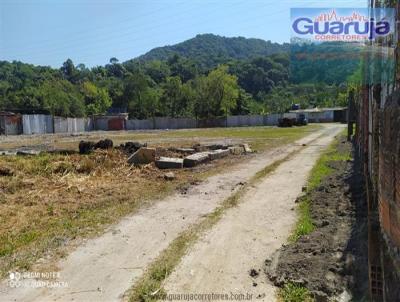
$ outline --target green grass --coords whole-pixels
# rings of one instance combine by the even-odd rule
[[[85,140],[90,140],[94,141],[107,138],[114,140],[114,146],[127,141],[134,141],[147,142],[151,145],[157,145],[157,146],[174,144],[178,142],[183,145],[190,146],[194,143],[209,139],[219,140],[230,139],[242,140],[251,144],[254,150],[262,150],[270,146],[275,147],[289,142],[308,134],[321,128],[320,125],[313,124],[307,126],[287,128],[269,127],[264,126],[254,127],[214,128],[182,129],[178,130],[125,131],[105,133],[97,133],[95,132],[85,133]],[[65,149],[73,149],[77,150],[78,144],[82,137],[71,138],[70,136],[64,136],[50,135],[46,137],[47,143],[55,147]],[[42,144],[44,138],[31,138],[27,139],[23,139],[15,140],[2,143],[2,148],[5,149]]]
[[[338,137],[328,148],[322,155],[318,160],[312,170],[309,179],[307,188],[309,192],[319,186],[322,180],[327,176],[332,173],[332,169],[329,165],[330,162],[350,160],[352,157],[350,152],[338,152],[338,144],[340,144]]]
[[[224,139],[222,138],[242,139],[251,143],[254,150],[263,150],[265,147],[281,145],[299,138],[304,135],[315,131],[321,127],[318,125],[309,125],[302,127],[283,128],[273,127],[247,127],[225,128],[198,129],[186,131],[181,131],[179,130],[167,133],[164,132],[160,134],[161,137],[166,136],[169,138],[211,138],[215,139],[219,138]]]
[[[309,196],[304,196],[300,202],[298,209],[299,217],[294,230],[289,239],[292,243],[296,241],[301,237],[305,235],[310,234],[315,228],[315,227],[312,221],[310,209],[310,201],[308,197]]]
[[[347,152],[339,151],[338,146],[343,135],[341,133],[321,156],[311,170],[308,180],[306,194],[302,197],[300,199],[299,207],[297,208],[299,215],[299,217],[291,236],[288,238],[292,242],[297,241],[301,236],[309,234],[315,229],[311,216],[311,212],[310,210],[311,206],[310,193],[320,185],[324,178],[331,174],[334,170],[330,167],[330,163],[337,161],[346,161],[352,159],[351,152]]]
[[[309,291],[306,287],[292,283],[288,283],[280,290],[279,294],[279,298],[284,302],[310,302],[314,301]]]

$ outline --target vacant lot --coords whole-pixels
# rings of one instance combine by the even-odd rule
[[[196,129],[174,130],[134,131],[101,131],[89,132],[81,134],[53,134],[26,136],[27,135],[13,136],[0,136],[0,149],[6,150],[24,146],[30,146],[39,149],[47,149],[60,148],[73,149],[77,150],[79,140],[92,140],[94,141],[107,138],[112,139],[116,145],[128,141],[134,141],[147,142],[151,145],[166,146],[179,144],[181,146],[190,146],[196,143],[231,142],[233,143],[242,142],[251,143],[253,148],[257,150],[264,149],[271,146],[280,145],[299,137],[299,135],[309,133],[320,127],[316,125],[310,125],[305,127],[293,128],[259,127],[225,128]]]
[[[97,151],[89,155],[65,155],[46,153],[36,156],[0,156],[0,170],[4,172],[0,179],[0,270],[2,275],[12,269],[28,269],[35,261],[50,263],[45,259],[64,255],[66,246],[79,243],[79,239],[95,235],[103,231],[105,227],[117,221],[122,217],[137,210],[178,189],[183,190],[188,186],[199,182],[204,178],[243,160],[250,155],[232,155],[227,158],[194,168],[175,171],[176,178],[170,182],[164,179],[165,171],[158,170],[153,164],[137,167],[126,164],[127,155],[116,149],[105,151]],[[200,129],[190,130],[134,132],[98,132],[86,134],[80,136],[58,135],[3,137],[0,145],[0,149],[11,149],[26,146],[42,150],[61,148],[78,149],[79,140],[96,140],[111,137],[115,145],[128,141],[148,142],[150,146],[158,147],[175,146],[190,146],[196,143],[227,142],[248,142],[258,152],[281,146],[315,131],[319,126],[314,126],[284,129],[263,127],[249,128]]]

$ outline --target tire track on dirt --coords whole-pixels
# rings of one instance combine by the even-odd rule
[[[263,276],[257,276],[262,268],[265,259],[285,243],[296,221],[295,200],[306,183],[308,175],[319,156],[343,127],[339,125],[317,140],[311,145],[306,147],[281,165],[260,182],[248,190],[242,197],[237,207],[229,209],[218,223],[201,237],[199,241],[192,247],[175,270],[165,282],[164,288],[168,294],[225,294],[229,297],[247,297],[251,295],[252,299],[258,299],[262,301],[275,301],[275,288],[267,282]]]

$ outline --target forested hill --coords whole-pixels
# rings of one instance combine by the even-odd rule
[[[146,61],[159,60],[163,61],[168,59],[175,54],[188,58],[194,61],[203,69],[207,69],[215,67],[219,64],[227,62],[234,59],[242,60],[262,56],[266,56],[278,53],[288,52],[290,44],[286,43],[280,44],[253,38],[235,37],[224,37],[212,34],[201,34],[193,38],[174,45],[155,48],[134,60]]]
[[[157,48],[138,58],[121,63],[115,57],[111,58],[109,64],[88,68],[84,64],[67,59],[60,68],[37,66],[20,62],[0,61],[0,110],[32,112],[44,111],[61,116],[82,116],[94,114],[103,114],[112,107],[128,111],[131,118],[148,118],[156,116],[208,118],[236,114],[259,114],[284,112],[290,108],[292,103],[297,103],[304,107],[346,105],[346,81],[353,73],[356,80],[360,73],[360,52],[341,45],[305,45],[290,49],[288,44],[281,45],[257,39],[233,38],[226,38],[210,34],[201,35],[176,45]]]

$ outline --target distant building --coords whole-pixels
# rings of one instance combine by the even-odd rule
[[[304,114],[305,118],[311,123],[335,122],[346,122],[347,116],[347,107],[334,107],[332,108],[316,108],[308,109],[290,110],[289,113],[296,113],[297,117],[301,114]]]

